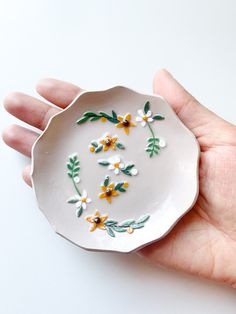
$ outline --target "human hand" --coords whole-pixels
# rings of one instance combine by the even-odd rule
[[[154,80],[154,92],[163,96],[173,108],[183,122],[195,135],[201,147],[199,180],[200,186],[200,193],[194,208],[182,218],[169,234],[161,240],[145,247],[137,253],[152,262],[160,265],[229,284],[236,288],[236,192],[236,127],[220,118],[201,105],[165,70],[160,70]],[[81,91],[77,86],[49,78],[38,82],[37,89],[39,94],[55,106],[50,105],[25,94],[19,93],[13,93],[6,97],[4,104],[7,111],[23,121],[39,129],[43,130],[47,124],[49,118],[67,106]],[[30,158],[32,145],[38,137],[38,133],[16,125],[12,125],[6,128],[3,133],[3,139],[8,145]],[[31,185],[30,178],[30,165],[23,170],[23,177],[27,184]]]

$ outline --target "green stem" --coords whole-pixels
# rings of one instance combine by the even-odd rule
[[[149,122],[148,121],[146,122],[151,133],[153,139],[154,138],[155,140],[155,135],[153,130]]]
[[[72,178],[73,184],[75,188],[75,189],[77,192],[80,197],[81,195],[81,194],[74,180],[74,178]]]

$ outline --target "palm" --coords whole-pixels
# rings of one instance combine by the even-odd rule
[[[155,263],[205,277],[227,282],[232,285],[236,285],[236,272],[234,268],[234,261],[236,257],[236,197],[234,192],[236,185],[236,132],[234,126],[224,121],[203,107],[174,80],[166,71],[161,71],[156,77],[154,84],[155,91],[167,99],[184,123],[193,131],[201,146],[200,169],[200,194],[194,207],[175,227],[164,239],[142,249],[138,253]],[[20,119],[40,129],[44,129],[50,117],[58,112],[59,108],[53,108],[45,103],[26,95],[17,93],[6,98],[5,106],[8,111]],[[54,80],[44,80],[38,86],[38,92],[46,99],[55,105],[62,108],[66,107],[81,90],[74,85]],[[3,138],[7,144],[25,155],[30,156],[31,148],[39,134],[18,126],[12,126],[4,131]],[[24,180],[30,185],[29,166],[23,172]]]

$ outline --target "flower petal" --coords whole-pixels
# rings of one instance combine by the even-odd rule
[[[138,116],[136,118],[137,123],[138,122],[139,122],[143,121],[142,117]]]
[[[149,122],[153,122],[153,118],[150,117],[146,120]]]
[[[90,227],[89,230],[90,232],[94,232],[92,231],[96,230],[97,226],[96,223],[93,222]]]
[[[162,149],[163,148],[166,146],[166,143],[164,139],[160,139],[159,141],[159,145]]]
[[[80,201],[79,201],[74,205],[76,205],[76,209],[77,208],[81,207],[82,203],[81,199]]]
[[[108,170],[113,170],[115,168],[113,164],[111,164],[108,166]]]
[[[75,176],[74,178],[74,182],[77,183],[81,182],[80,181],[80,180],[79,176]]]
[[[124,120],[130,121],[131,119],[131,115],[132,114],[128,113],[124,116]]]
[[[130,172],[133,176],[137,175],[138,174],[138,170],[136,168],[132,168]]]
[[[149,110],[146,115],[147,117],[151,117],[152,113],[150,110]]]
[[[143,110],[140,109],[137,111],[139,116],[142,118],[144,115],[144,114]]]
[[[121,123],[123,121],[123,117],[120,115],[118,115],[117,118]]]
[[[127,135],[129,134],[129,127],[124,127],[124,130]]]
[[[88,215],[90,216],[85,216],[85,220],[91,223],[93,222],[93,217],[95,216],[92,215]]]
[[[82,202],[82,208],[85,209],[86,209],[87,205],[86,206],[86,202]]]
[[[100,193],[99,196],[99,198],[106,198],[106,194],[104,193]]]
[[[102,215],[100,218],[101,222],[104,222],[106,219],[107,221],[108,215]]]
[[[119,128],[123,128],[124,127],[123,123],[119,122],[120,123],[116,124],[116,127]]]
[[[87,195],[87,191],[85,190],[83,190],[82,194],[82,198],[86,197],[85,198],[88,196]]]
[[[120,172],[119,168],[115,168],[114,171],[114,172],[117,176]]]
[[[142,127],[145,127],[146,125],[146,121],[142,121],[141,124]]]
[[[124,169],[125,168],[125,164],[124,163],[120,163],[119,167],[120,169]]]
[[[86,203],[91,203],[93,201],[89,198],[87,198],[86,201]]]
[[[100,212],[97,210],[96,210],[94,215],[100,217]]]

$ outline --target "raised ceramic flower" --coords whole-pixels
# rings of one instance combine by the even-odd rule
[[[91,200],[92,199],[88,198],[86,190],[84,190],[81,196],[78,196],[78,202],[75,204],[77,208],[81,208],[81,206],[84,210],[85,209],[87,208],[87,204],[91,202]]]
[[[128,183],[127,181],[123,181],[114,183],[115,182],[110,182],[110,180],[109,176],[106,176],[103,182],[100,187],[102,191],[103,192],[99,194],[99,198],[103,199],[103,198],[107,200],[110,204],[112,201],[112,197],[115,197],[119,195],[121,195],[117,192],[126,192],[126,188],[128,187]]]
[[[131,115],[132,114],[128,113],[123,117],[119,115],[118,114],[117,118],[119,121],[120,122],[116,124],[117,129],[118,128],[124,128],[125,133],[128,135],[129,133],[130,126],[131,127],[137,126],[136,125],[135,123],[131,121]]]
[[[101,215],[99,211],[97,209],[93,215],[86,216],[85,219],[87,221],[91,224],[89,231],[92,232],[98,228],[104,230],[106,229],[104,222],[107,220],[108,216],[109,215]]]
[[[138,174],[138,170],[136,169],[134,164],[129,162],[127,163],[122,161],[120,157],[117,155],[115,155],[110,158],[106,159],[99,159],[98,162],[101,166],[107,166],[109,170],[115,171],[114,172],[114,174],[119,175],[121,172],[129,176],[134,176]]]
[[[138,116],[136,117],[136,121],[141,123],[141,126],[144,127],[146,126],[147,122],[153,122],[152,113],[149,109],[146,114],[145,112],[144,114],[143,110],[139,109],[141,110],[138,110]]]
[[[103,146],[103,151],[106,151],[110,149],[115,150],[116,150],[116,142],[118,138],[116,137],[118,136],[110,136],[107,132],[104,137],[99,141]]]
[[[120,175],[121,170],[124,169],[125,165],[122,161],[121,163],[121,158],[119,156],[115,156],[110,158],[109,159],[109,163],[108,168],[109,170],[113,170],[114,174],[118,175],[119,173]]]

